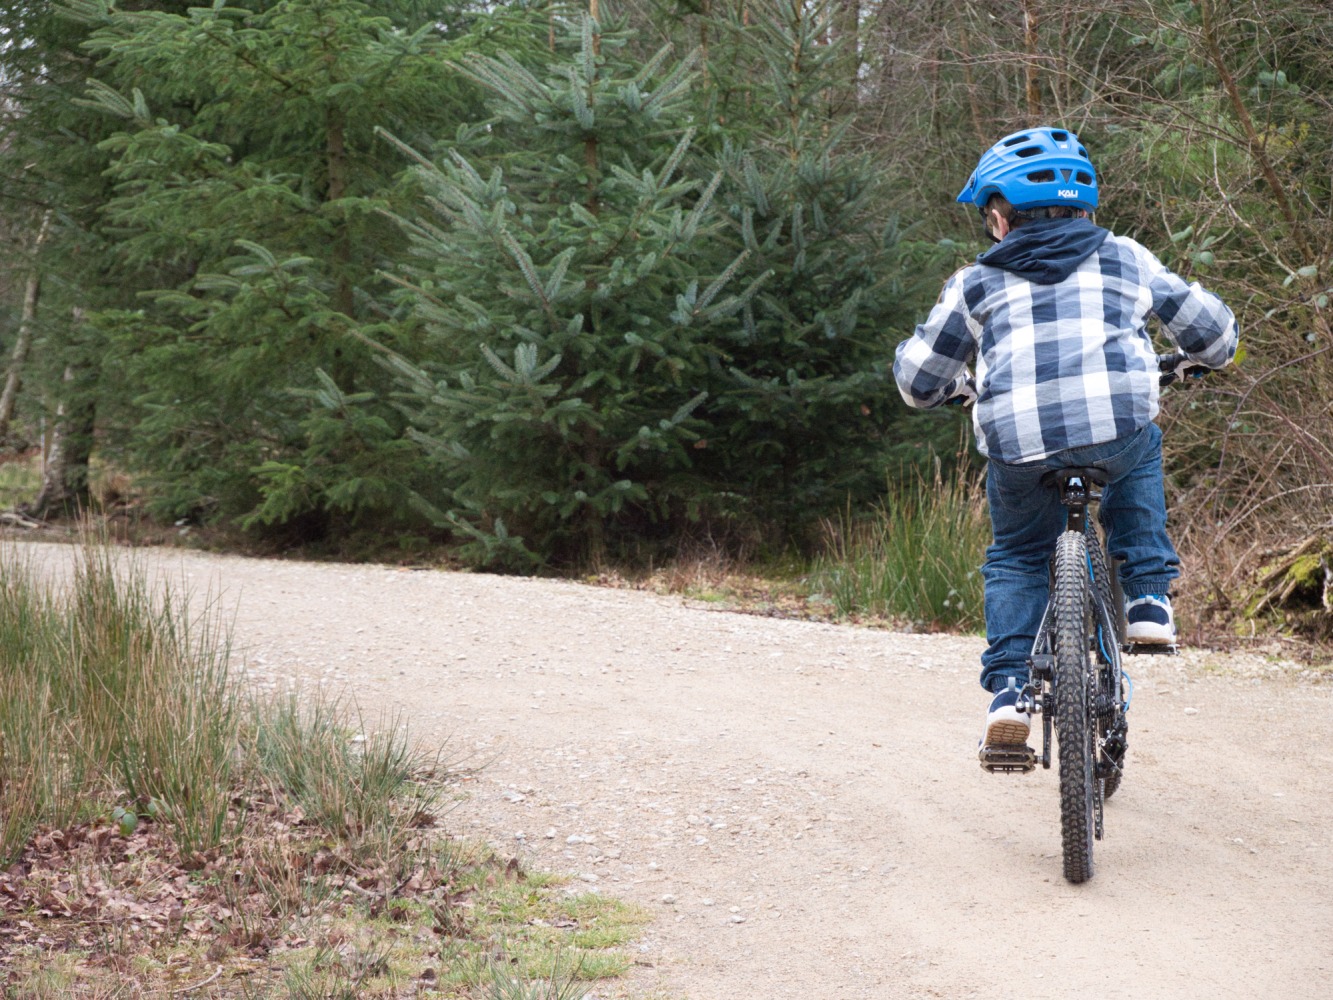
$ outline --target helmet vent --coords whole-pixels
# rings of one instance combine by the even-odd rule
[[[1055,141],[1060,142],[1068,141],[1069,137],[1068,133],[1061,131],[1052,131],[1051,136]]]
[[[1072,169],[1066,168],[1061,168],[1061,173],[1064,180],[1068,181],[1073,173]]]
[[[1026,142],[1030,141],[1030,136],[1026,134],[1020,134],[1011,137],[1003,141],[1002,145],[1007,148]]]
[[[1025,158],[1042,154],[1042,149],[1038,146],[1033,145],[1016,151],[1015,155],[1020,158]]]
[[[1075,174],[1076,182],[1083,185],[1090,185],[1094,182],[1092,176],[1084,172],[1080,171]]]
[[[1026,175],[1028,181],[1032,183],[1051,183],[1055,181],[1055,172],[1049,168],[1045,170],[1036,171]]]

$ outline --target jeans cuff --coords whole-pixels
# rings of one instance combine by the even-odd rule
[[[997,668],[988,672],[984,688],[993,695],[999,694],[1009,686],[1008,682],[1011,677],[1015,679],[1017,688],[1021,689],[1029,681],[1029,671],[1026,666]]]
[[[1131,584],[1122,584],[1122,591],[1126,600],[1130,600],[1147,595],[1170,595],[1172,577],[1162,577],[1136,580]]]

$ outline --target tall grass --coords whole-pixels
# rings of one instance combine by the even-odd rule
[[[206,617],[196,620],[167,593],[151,595],[141,572],[117,570],[113,551],[90,540],[80,547],[72,574],[63,582],[44,577],[11,549],[0,549],[0,760],[0,865],[13,859],[39,825],[58,827],[103,813],[116,798],[127,799],[170,820],[182,849],[191,852],[213,848],[224,839],[237,750],[237,695],[229,681],[226,648],[219,643],[220,630]]]
[[[4,583],[0,588],[0,866],[8,861],[15,845],[24,843],[38,823],[48,816],[66,818],[77,812],[77,796],[69,793],[82,783],[81,756],[62,753],[53,737],[54,695],[52,678],[39,670],[36,638],[45,632],[52,612],[44,598],[16,580],[13,565],[0,565]]]
[[[82,669],[84,686],[81,712],[99,753],[129,797],[170,821],[182,851],[201,852],[220,844],[227,835],[231,793],[238,765],[237,738],[241,717],[238,693],[229,675],[226,634],[213,608],[193,618],[188,603],[166,588],[151,594],[142,572],[132,566],[118,574],[112,549],[89,543],[81,551],[68,612],[76,639],[70,660]]]
[[[398,849],[413,818],[433,809],[437,795],[414,778],[432,763],[410,744],[398,719],[363,739],[353,732],[343,706],[318,697],[302,708],[294,699],[276,705],[252,701],[230,674],[227,632],[212,605],[199,614],[166,586],[153,590],[134,559],[89,537],[77,551],[71,574],[43,576],[11,548],[0,547],[0,854],[0,868],[14,860],[40,826],[58,828],[109,814],[117,806],[168,824],[182,856],[200,855],[240,834],[246,796],[237,797],[241,785],[262,788],[299,804],[308,817],[334,836],[382,856]]]
[[[924,628],[979,630],[984,620],[982,579],[979,570],[991,535],[983,486],[963,470],[945,476],[937,465],[932,478],[917,477],[904,483],[891,483],[886,499],[868,515],[854,516],[851,512],[826,526],[826,552],[815,561],[810,576],[812,588],[827,597],[842,615],[876,615]]]
[[[260,770],[285,791],[287,798],[300,807],[306,819],[342,839],[355,849],[364,848],[378,855],[390,855],[398,850],[416,818],[433,812],[439,804],[439,787],[420,784],[413,779],[431,763],[410,743],[400,718],[389,718],[374,732],[350,732],[347,721],[353,714],[337,700],[318,693],[302,701],[294,694],[274,705],[254,705],[251,721],[254,757]]]

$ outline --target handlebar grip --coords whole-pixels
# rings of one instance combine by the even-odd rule
[[[1159,373],[1159,385],[1164,388],[1182,378],[1181,365],[1187,365],[1183,370],[1183,376],[1192,379],[1199,379],[1203,377],[1213,369],[1203,365],[1189,364],[1189,357],[1180,352],[1170,352],[1157,355],[1157,362]]]
[[[970,376],[965,379],[965,383],[959,393],[945,400],[943,405],[949,405],[968,406],[975,402],[977,398],[977,391],[975,379]]]

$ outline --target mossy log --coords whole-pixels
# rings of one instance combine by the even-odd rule
[[[1264,567],[1246,611],[1248,618],[1267,612],[1294,613],[1304,616],[1313,613],[1333,614],[1333,538],[1323,534],[1313,534]]]

